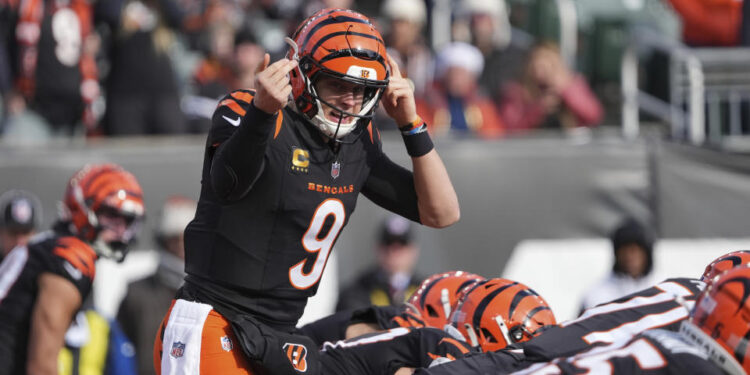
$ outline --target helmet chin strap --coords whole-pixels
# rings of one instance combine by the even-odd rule
[[[344,114],[340,112],[339,111],[339,116],[335,132],[334,131],[333,140],[334,142],[338,141],[338,140],[337,136],[342,123]]]
[[[98,254],[102,257],[115,260],[116,262],[121,263],[125,257],[125,253],[124,249],[128,246],[124,243],[119,241],[115,241],[108,243],[102,240],[98,239],[92,243],[92,246]]]

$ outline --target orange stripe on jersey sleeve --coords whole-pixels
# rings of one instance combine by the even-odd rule
[[[234,112],[241,116],[244,116],[246,112],[235,100],[231,99],[226,99],[222,101],[221,101],[219,105],[220,106],[225,106],[232,110]]]
[[[456,340],[452,338],[444,337],[446,338],[441,339],[440,343],[438,344],[442,344],[444,342],[454,345],[462,354],[465,354],[469,352],[469,351],[463,344]]]
[[[446,356],[441,356],[436,354],[430,353],[432,352],[427,352],[427,354],[432,360],[436,360],[439,358],[446,358],[450,360],[451,361],[455,361],[453,360],[457,359],[450,354],[446,354]]]
[[[236,91],[231,93],[231,96],[236,99],[249,103],[251,102],[254,96],[250,93],[241,91]]]
[[[278,114],[278,116],[276,122],[276,126],[274,135],[274,139],[276,139],[282,127],[283,119],[283,111],[279,111]]]
[[[97,255],[91,247],[77,238],[73,237],[64,237],[59,239],[56,246],[53,251],[54,254],[64,259],[86,276],[93,280],[95,276],[95,262]]]
[[[401,327],[410,327],[410,324],[404,319],[398,316],[394,316],[396,317],[392,318],[392,321],[397,324]]]
[[[370,137],[371,143],[374,143],[373,134],[372,124],[371,120],[368,124],[367,129]]]

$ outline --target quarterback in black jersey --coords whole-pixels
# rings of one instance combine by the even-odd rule
[[[127,243],[135,236],[136,222],[145,214],[141,188],[133,175],[115,164],[87,165],[75,174],[68,184],[63,203],[63,215],[53,229],[35,236],[27,246],[18,246],[8,254],[0,265],[0,374],[57,374],[58,354],[63,346],[65,333],[82,303],[90,292],[95,273],[95,261],[100,255],[120,260],[124,257]]]
[[[431,227],[445,227],[459,220],[459,205],[448,174],[416,112],[412,88],[388,56],[381,37],[366,17],[350,10],[324,9],[303,21],[290,40],[289,57],[270,64],[268,55],[258,70],[254,91],[242,90],[227,94],[216,109],[206,145],[200,198],[195,219],[186,227],[186,276],[184,285],[156,337],[155,365],[163,371],[215,372],[218,365],[223,373],[249,374],[248,366],[240,365],[235,369],[227,369],[224,363],[250,360],[252,366],[268,367],[266,354],[283,351],[283,345],[315,345],[292,332],[310,296],[314,295],[333,245],[353,211],[360,192],[375,203],[402,216]],[[383,154],[378,130],[369,122],[381,96],[384,109],[401,127],[406,149],[411,157],[413,172],[393,163]],[[238,344],[245,357],[240,359],[238,349],[226,351],[226,358],[208,355],[215,346],[221,354],[220,342],[201,343],[211,321],[228,330],[220,336]],[[183,327],[173,316],[187,317],[190,323]],[[287,105],[289,94],[295,99]]]

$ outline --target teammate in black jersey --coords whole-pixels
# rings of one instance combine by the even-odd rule
[[[144,208],[141,188],[133,175],[115,164],[87,165],[72,177],[67,187],[63,204],[64,211],[60,221],[51,230],[35,236],[27,246],[18,246],[8,254],[0,265],[0,374],[57,374],[57,358],[64,341],[64,336],[74,316],[89,293],[95,273],[95,261],[100,256],[122,259],[125,255],[126,246],[135,234],[136,224],[144,214]]]
[[[444,166],[432,144],[425,126],[416,113],[412,88],[387,55],[382,39],[366,17],[350,10],[323,9],[303,22],[289,41],[291,48],[287,57],[270,65],[268,56],[258,71],[254,91],[239,90],[226,96],[215,111],[206,146],[200,199],[196,216],[185,231],[187,279],[156,338],[155,365],[163,371],[174,369],[196,373],[248,374],[250,365],[295,372],[291,363],[276,365],[270,357],[283,351],[283,345],[314,345],[308,340],[292,334],[309,296],[314,295],[331,249],[354,209],[359,192],[380,206],[430,227],[446,227],[459,219],[458,200]],[[400,125],[406,148],[412,160],[413,173],[389,160],[382,152],[379,132],[369,121],[382,95],[384,109]],[[184,326],[172,316],[184,317]],[[290,93],[295,101],[286,105]]]
[[[400,327],[410,327],[414,328],[429,327],[441,329],[448,323],[448,317],[455,306],[462,290],[472,284],[485,278],[478,275],[463,271],[448,271],[432,275],[423,281],[405,305],[395,306],[372,306],[362,309],[341,311],[306,325],[300,328],[301,333],[311,338],[316,344],[321,345],[327,341],[335,342],[341,340],[353,338],[363,334]]]
[[[586,310],[579,318],[561,323],[557,326],[547,329],[540,335],[526,342],[515,345],[511,348],[522,349],[523,356],[516,354],[511,356],[501,352],[496,353],[490,352],[472,357],[469,362],[458,361],[433,368],[419,374],[446,374],[455,373],[480,374],[486,371],[501,371],[508,372],[538,362],[546,362],[555,358],[571,356],[589,349],[593,346],[603,346],[628,339],[648,329],[659,328],[677,331],[682,321],[687,318],[689,310],[704,287],[704,283],[696,279],[679,278],[666,280],[655,286]]]
[[[439,329],[431,328],[408,328],[402,327],[392,329],[382,332],[374,333],[335,343],[327,343],[320,355],[321,373],[329,375],[342,375],[357,374],[361,375],[376,374],[400,374],[398,370],[409,374],[414,368],[427,367],[434,361],[441,359],[454,360],[476,351],[469,344],[451,337],[445,332]]]
[[[661,329],[648,330],[628,340],[619,340],[607,346],[594,348],[573,357],[555,359],[548,363],[538,364],[516,374],[518,375],[545,374],[570,374],[593,373],[599,374],[690,375],[705,375],[720,374],[745,375],[750,369],[750,351],[748,345],[750,333],[750,269],[745,264],[720,274],[699,297],[688,319],[680,324],[679,333]]]
[[[586,310],[579,318],[565,322],[556,327],[546,330],[542,335],[515,347],[522,348],[522,355],[515,351],[513,355],[503,352],[481,354],[419,372],[421,374],[431,374],[435,375],[456,373],[469,374],[480,374],[488,372],[505,373],[539,362],[547,362],[555,358],[572,356],[587,350],[594,346],[603,346],[623,341],[649,329],[659,328],[674,332],[678,331],[705,287],[705,282],[709,282],[723,272],[750,263],[750,252],[742,250],[728,253],[717,258],[708,265],[700,280],[687,278],[668,279],[655,286]]]

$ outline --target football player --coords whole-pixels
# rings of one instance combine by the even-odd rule
[[[475,347],[480,347],[483,353],[473,353],[455,361],[448,362],[432,368],[417,370],[418,374],[464,374],[507,373],[528,366],[531,362],[526,361],[520,345],[554,327],[556,321],[553,313],[544,299],[532,289],[520,283],[510,280],[498,278],[478,282],[467,289],[450,317],[450,325],[445,328],[455,337],[461,338]]]
[[[65,333],[73,318],[90,291],[95,274],[95,262],[100,256],[121,260],[125,257],[128,243],[133,239],[144,211],[141,187],[134,176],[115,164],[97,164],[86,166],[74,174],[67,185],[60,219],[51,230],[35,236],[27,246],[18,246],[7,255],[0,266],[0,374],[57,374],[58,354],[63,346]]]
[[[404,327],[420,328],[425,326],[441,329],[448,323],[448,317],[455,306],[461,291],[468,286],[485,278],[478,275],[463,271],[449,271],[432,275],[423,281],[404,306],[372,306],[365,309],[342,311],[308,324],[300,328],[300,332],[311,338],[320,346],[327,342],[335,342],[340,340],[349,339],[365,334],[393,328]]]
[[[719,257],[710,263],[706,268],[700,280],[706,283],[710,283],[712,279],[720,274],[729,270],[735,267],[747,264],[750,264],[750,250],[738,250],[726,254]]]
[[[434,328],[414,328],[400,327],[381,332],[367,334],[356,338],[334,343],[326,343],[320,354],[321,373],[335,375],[361,374],[366,375],[411,373],[414,368],[427,367],[434,361],[441,359],[454,360],[476,351],[468,343],[451,337],[444,331]]]
[[[445,329],[449,330],[456,329],[460,335],[455,335],[462,338],[473,346],[479,346],[485,352],[497,351],[509,345],[525,342],[554,326],[556,321],[553,313],[544,299],[532,289],[521,283],[506,279],[496,278],[477,282],[470,287],[464,293],[450,317],[450,325]]]
[[[164,372],[250,374],[250,367],[273,368],[273,373],[296,372],[293,361],[274,362],[287,346],[314,348],[312,341],[293,332],[309,297],[315,294],[332,247],[353,211],[360,192],[375,203],[406,218],[437,228],[451,225],[459,219],[458,200],[446,170],[432,144],[426,125],[416,113],[412,87],[388,56],[381,37],[368,18],[356,12],[342,9],[323,9],[302,22],[290,40],[288,57],[270,64],[267,54],[257,73],[254,91],[238,90],[222,98],[214,114],[206,145],[201,190],[196,216],[185,231],[187,278],[156,336],[154,356],[155,366]],[[381,98],[384,109],[399,124],[407,152],[411,157],[413,173],[389,160],[382,151],[379,132],[370,121]]]
[[[628,339],[646,330],[658,328],[675,332],[679,330],[682,322],[687,318],[698,297],[705,287],[704,281],[708,282],[721,273],[738,266],[750,264],[750,252],[742,250],[728,253],[712,261],[706,268],[700,280],[688,278],[680,278],[668,279],[655,286],[589,309],[576,319],[562,323],[558,326],[547,330],[542,335],[515,347],[523,353],[502,351],[467,357],[460,361],[445,364],[419,373],[427,374],[478,373],[503,369],[507,372],[537,362],[546,362],[558,357],[568,357],[587,350],[594,346],[603,346]]]
[[[373,333],[334,344],[326,343],[320,357],[322,374],[390,374],[400,371],[407,373],[416,368],[429,366],[433,362],[451,361],[484,350],[496,350],[504,347],[509,343],[523,342],[540,333],[544,328],[555,324],[554,316],[544,300],[531,289],[520,283],[505,279],[476,280],[479,276],[458,271],[434,275],[421,292],[416,292],[412,299],[429,299],[430,288],[436,289],[436,295],[443,295],[446,307],[439,303],[434,306],[451,314],[438,321],[425,319],[425,323],[440,324],[451,321],[452,333],[429,327],[422,328],[402,327],[379,333]],[[447,291],[461,285],[465,285],[458,294],[460,299],[452,306],[448,301]],[[439,282],[452,277],[457,282]]]
[[[718,276],[700,296],[689,318],[681,323],[679,333],[662,329],[648,330],[628,340],[621,340],[604,347],[594,348],[573,357],[556,359],[551,362],[538,364],[515,374],[517,375],[546,374],[576,374],[585,373],[608,374],[633,374],[656,375],[688,374],[703,375],[719,374],[745,375],[750,368],[750,359],[748,355],[748,333],[750,329],[750,269],[746,265],[733,268]]]

